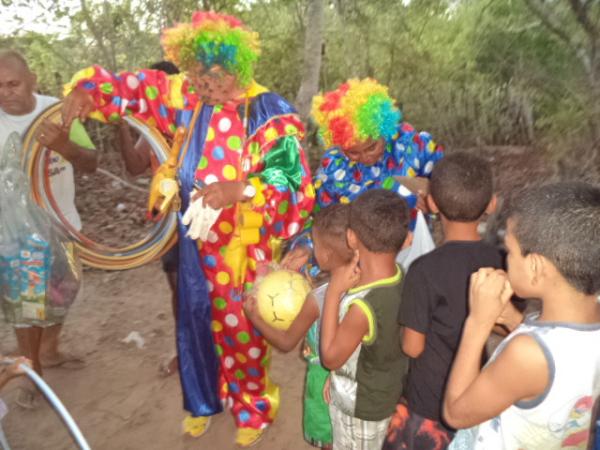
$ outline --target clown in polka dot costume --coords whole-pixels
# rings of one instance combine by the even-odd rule
[[[393,190],[405,198],[412,209],[416,206],[417,197],[393,177],[429,177],[434,165],[443,155],[443,149],[433,141],[429,133],[416,131],[412,125],[403,121],[394,101],[387,93],[387,88],[370,79],[358,80],[353,79],[343,84],[336,90],[314,98],[312,114],[320,129],[321,136],[328,149],[323,156],[315,180],[319,208],[323,208],[333,203],[348,203],[367,190],[377,188]],[[369,152],[375,154],[371,159]],[[377,155],[377,147],[381,149]]]
[[[190,145],[178,173],[183,211],[187,208],[191,190],[198,187],[207,191],[214,187],[221,193],[228,193],[231,186],[247,185],[253,187],[253,195],[224,205],[218,220],[212,227],[205,242],[193,241],[184,235],[188,229],[180,223],[179,307],[177,325],[177,338],[184,406],[191,413],[185,429],[198,436],[206,429],[207,421],[197,421],[220,412],[223,404],[232,411],[238,430],[237,443],[250,446],[276,415],[279,403],[279,389],[269,380],[270,351],[265,341],[246,318],[242,309],[243,293],[252,287],[257,267],[276,258],[282,240],[291,238],[302,229],[315,201],[315,193],[301,143],[303,128],[292,106],[283,99],[255,83],[252,78],[252,66],[258,51],[258,38],[235,18],[212,13],[195,13],[191,24],[183,24],[164,32],[163,43],[167,56],[185,70],[189,76],[169,76],[156,71],[124,72],[115,75],[97,66],[83,70],[75,76],[69,87],[92,97],[96,109],[91,116],[107,121],[115,120],[126,114],[132,114],[171,136],[179,125],[191,131]],[[238,84],[242,89],[238,96],[231,93]],[[229,79],[234,78],[232,91],[227,92]],[[199,45],[207,38],[215,45]],[[194,433],[195,424],[203,430]]]
[[[314,185],[317,192],[317,208],[323,208],[333,204],[350,202],[369,189],[381,188],[394,191],[404,198],[411,209],[411,229],[415,224],[418,196],[398,181],[397,177],[416,177],[429,178],[434,165],[443,155],[443,148],[435,143],[429,133],[416,131],[412,125],[403,121],[401,113],[388,93],[388,88],[369,78],[361,80],[352,79],[340,85],[338,89],[313,98],[312,116],[319,127],[319,133],[327,149],[324,154],[314,179]],[[312,248],[310,233],[306,231],[296,238],[283,264],[295,270],[309,259],[305,249]],[[320,271],[313,263],[306,268],[314,276]]]

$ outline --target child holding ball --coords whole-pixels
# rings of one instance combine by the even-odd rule
[[[297,316],[286,331],[272,328],[259,314],[256,299],[252,297],[248,298],[244,305],[246,316],[262,334],[269,343],[283,352],[288,352],[295,348],[302,338],[306,336],[305,347],[303,354],[308,363],[304,396],[304,411],[303,424],[305,440],[312,445],[324,449],[332,448],[332,434],[328,406],[323,397],[323,390],[330,372],[321,365],[319,354],[319,334],[321,317],[327,283],[315,288],[307,298]],[[353,253],[348,246],[346,239],[346,232],[349,220],[349,205],[337,204],[323,209],[315,215],[312,230],[315,257],[322,271],[330,272],[349,263],[352,259]]]

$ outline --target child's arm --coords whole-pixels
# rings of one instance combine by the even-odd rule
[[[408,327],[402,327],[402,350],[405,354],[411,358],[416,359],[422,354],[425,349],[426,341],[426,335]]]
[[[300,341],[306,334],[310,327],[319,316],[319,309],[315,300],[311,294],[306,299],[298,315],[287,330],[279,330],[272,327],[266,322],[262,318],[258,312],[258,308],[254,297],[248,297],[244,304],[244,309],[246,316],[269,343],[281,351],[286,352],[293,350]]]
[[[21,368],[21,364],[25,364],[31,367],[31,363],[28,359],[23,357],[15,358],[10,364],[4,366],[0,372],[0,390],[12,379],[25,373]],[[0,357],[0,368],[4,363],[3,358]]]
[[[449,426],[456,428],[464,428],[476,425],[494,417],[518,401],[534,399],[543,393],[549,381],[547,361],[542,350],[532,337],[525,335],[518,336],[512,340],[494,361],[480,371],[481,355],[488,337],[494,325],[506,306],[512,294],[512,289],[503,271],[486,268],[472,275],[470,289],[470,313],[465,323],[461,343],[449,377],[444,402],[444,417]]]
[[[320,354],[322,365],[331,370],[337,369],[345,363],[369,331],[369,322],[364,312],[355,305],[351,306],[341,323],[338,324],[339,308],[339,303],[344,294],[357,283],[360,273],[358,266],[358,255],[356,255],[350,264],[332,272],[332,277],[326,292],[321,331]]]

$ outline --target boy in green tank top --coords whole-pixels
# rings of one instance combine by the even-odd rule
[[[378,189],[365,192],[350,205],[350,219],[347,233],[348,245],[356,252],[352,262],[334,270],[326,293],[321,332],[321,363],[331,370],[329,392],[334,449],[360,448],[366,450],[380,450],[385,437],[388,424],[402,390],[402,381],[408,366],[408,358],[402,354],[400,328],[396,320],[400,305],[403,274],[395,260],[408,235],[409,211],[405,201],[394,192]]]

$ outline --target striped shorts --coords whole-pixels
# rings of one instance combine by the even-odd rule
[[[333,450],[380,450],[385,439],[390,419],[390,417],[380,421],[369,421],[360,419],[345,414],[332,404],[331,402],[329,406],[333,435]]]

